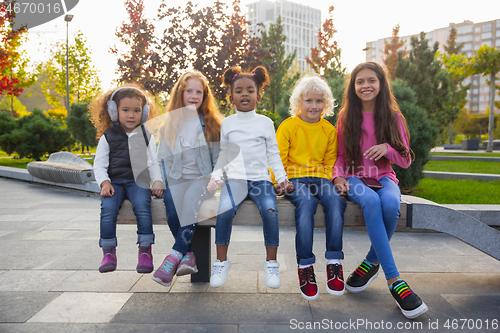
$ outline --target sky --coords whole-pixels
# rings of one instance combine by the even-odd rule
[[[398,0],[359,0],[355,1],[341,0],[318,0],[310,3],[312,7],[322,10],[322,23],[327,16],[329,6],[334,5],[334,23],[338,45],[342,50],[342,63],[350,71],[358,64],[365,61],[364,49],[367,42],[391,36],[394,25],[400,24],[400,36],[410,35],[446,27],[451,23],[458,23],[469,20],[475,23],[500,19],[500,0],[453,0],[423,0],[410,2]],[[87,39],[87,45],[91,50],[95,67],[100,73],[100,79],[104,90],[112,88],[112,80],[116,79],[117,57],[109,52],[112,46],[123,47],[115,34],[116,30],[128,18],[123,0],[80,0],[77,6],[67,13],[75,16],[68,26],[69,42],[79,29]],[[29,30],[29,40],[24,46],[32,63],[48,59],[50,47],[56,42],[66,42],[66,23],[63,16]],[[161,0],[144,0],[147,19],[155,20]],[[192,0],[193,3],[198,3],[203,7],[212,5],[214,1],[204,0]],[[181,5],[187,1],[165,0],[166,5]],[[241,0],[242,12],[246,11],[246,4],[256,2],[252,0]],[[291,1],[304,4],[303,1]]]

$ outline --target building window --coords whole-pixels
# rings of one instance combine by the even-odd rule
[[[492,30],[492,24],[490,23],[486,23],[488,24],[483,24],[483,32],[491,32]]]
[[[489,92],[489,86],[484,86],[480,87],[480,92],[482,93]]]
[[[479,111],[486,111],[487,107],[487,104],[480,104],[479,109]]]
[[[481,102],[488,101],[489,99],[489,95],[480,95],[479,97],[479,101]]]
[[[474,31],[476,34],[481,32],[481,27],[477,26],[478,27],[475,27]]]
[[[491,40],[486,40],[488,41],[482,41],[484,42],[481,44],[486,45],[489,47],[493,46],[492,45],[492,44]]]
[[[472,44],[470,43],[465,43],[463,49],[465,51],[471,50],[472,48]]]
[[[485,32],[487,33],[483,33],[482,36],[483,39],[488,39],[492,37],[492,33],[490,32]]]

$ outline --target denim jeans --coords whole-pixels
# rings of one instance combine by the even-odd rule
[[[290,179],[294,186],[295,190],[291,193],[285,195],[295,206],[295,217],[296,233],[295,242],[297,263],[301,265],[307,265],[315,263],[316,258],[313,252],[314,215],[316,212],[318,203],[321,202],[325,215],[326,248],[325,259],[343,259],[344,255],[342,249],[343,225],[343,219],[339,213],[345,209],[345,201],[341,202],[333,198],[339,196],[331,180],[323,178],[313,177],[302,177]]]
[[[164,194],[164,203],[169,227],[175,240],[173,249],[184,254],[193,251],[191,241],[197,225],[200,207],[203,201],[214,195],[214,193],[209,193],[206,189],[209,179],[188,180],[182,178],[178,180],[172,179],[166,182],[166,188]]]
[[[375,262],[379,261],[384,271],[386,280],[400,275],[396,267],[389,242],[395,230],[400,214],[400,207],[401,193],[398,185],[388,177],[383,177],[378,181],[385,187],[375,190],[368,188],[358,177],[350,177],[346,179],[350,185],[350,190],[347,196],[348,200],[357,203],[362,209],[368,234],[371,242],[371,246],[366,258],[369,262]]]
[[[278,214],[276,198],[276,193],[273,184],[269,181],[230,180],[222,189],[221,192],[215,231],[216,245],[229,245],[232,227],[232,221],[238,209],[246,198],[250,198],[256,205],[263,221],[264,242],[266,247],[279,247],[279,231]],[[228,195],[228,184],[232,195]]]
[[[110,182],[116,192],[110,197],[101,197],[100,232],[100,236],[99,245],[102,247],[117,246],[116,229],[117,217],[122,204],[126,198],[130,201],[137,221],[137,235],[138,233],[137,243],[141,246],[148,246],[154,243],[154,236],[152,223],[151,204],[151,190],[138,186],[134,180],[117,180]]]

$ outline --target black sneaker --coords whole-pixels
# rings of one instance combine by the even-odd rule
[[[359,293],[364,291],[374,279],[378,276],[379,270],[379,265],[375,265],[368,262],[365,259],[352,274],[348,277],[345,288],[351,293]]]
[[[422,301],[418,295],[413,292],[405,281],[398,279],[393,283],[391,288],[389,288],[391,293],[395,300],[405,317],[412,319],[417,317],[426,312],[427,312],[428,308],[426,304]]]

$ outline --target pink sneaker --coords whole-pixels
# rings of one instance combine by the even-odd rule
[[[185,275],[197,273],[198,271],[196,263],[196,259],[194,253],[192,252],[188,252],[187,254],[183,256],[177,268],[177,270],[176,275],[180,276]]]
[[[170,253],[164,260],[161,266],[155,272],[152,276],[153,280],[165,286],[170,286],[172,282],[174,276],[176,272],[177,267],[179,264],[180,259]]]
[[[152,272],[154,268],[152,254],[151,245],[147,246],[139,246],[138,261],[138,263],[136,269],[138,273],[148,273]]]
[[[109,247],[104,247],[102,248],[104,256],[99,268],[99,272],[103,273],[115,271],[117,266],[116,247],[111,246]]]

